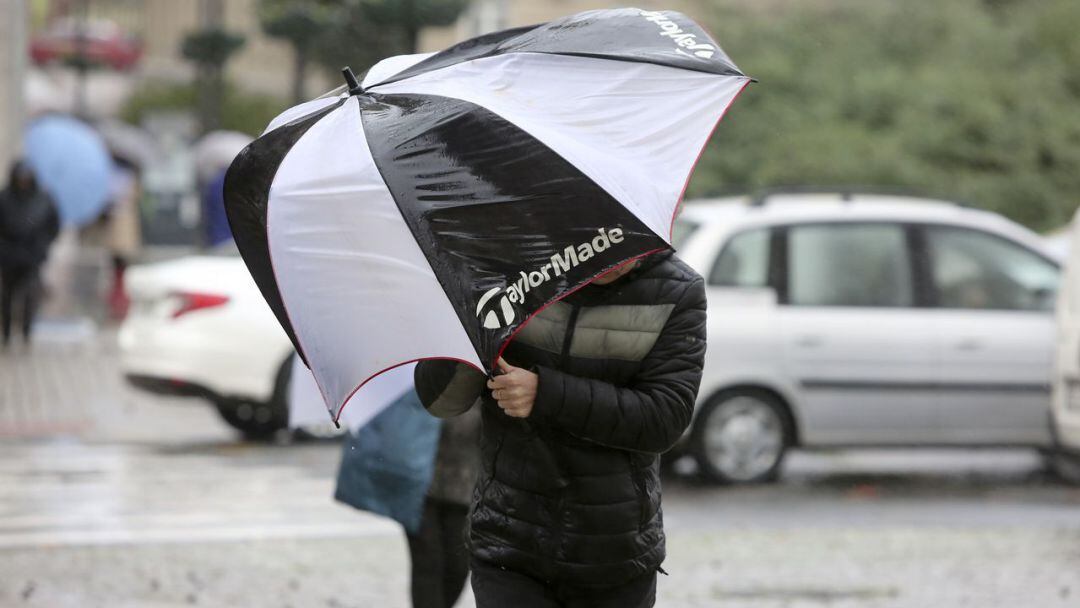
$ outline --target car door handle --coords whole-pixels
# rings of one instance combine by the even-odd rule
[[[795,345],[802,348],[817,348],[823,345],[825,340],[820,336],[812,335],[798,336],[795,341]]]
[[[960,351],[977,351],[983,349],[983,344],[981,340],[974,338],[967,338],[969,339],[964,339],[956,343],[955,348]]]

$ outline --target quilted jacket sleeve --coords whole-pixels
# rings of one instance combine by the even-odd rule
[[[414,382],[417,393],[428,412],[437,417],[447,418],[467,412],[479,398],[485,387],[486,377],[479,371],[466,364],[448,360],[434,359],[418,362],[414,372]]]
[[[609,447],[658,454],[672,447],[689,425],[701,379],[706,345],[706,300],[703,281],[698,277],[684,290],[656,342],[641,364],[639,372],[628,386],[618,386],[604,381],[573,376],[548,367],[538,366],[539,386],[532,416],[563,429],[573,435]]]

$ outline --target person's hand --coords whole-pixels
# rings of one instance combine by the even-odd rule
[[[533,408],[538,386],[538,378],[537,374],[524,369],[511,366],[501,357],[498,361],[498,366],[503,373],[487,381],[487,387],[492,390],[493,397],[497,402],[499,406],[509,417],[526,418],[530,415]]]

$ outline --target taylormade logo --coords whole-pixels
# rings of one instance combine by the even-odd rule
[[[512,282],[506,288],[496,287],[486,292],[479,300],[476,311],[477,317],[482,319],[484,328],[497,329],[512,324],[516,316],[512,304],[520,304],[524,302],[526,294],[546,282],[558,277],[598,254],[624,241],[623,229],[617,228],[606,229],[600,228],[596,237],[577,245],[567,246],[563,251],[552,256],[549,262],[530,272],[520,271],[516,281]]]
[[[655,11],[643,11],[639,13],[649,21],[658,25],[661,31],[659,35],[671,38],[676,44],[675,52],[691,57],[710,59],[714,56],[716,49],[712,44],[698,42],[695,34],[686,32],[676,23],[662,13]]]

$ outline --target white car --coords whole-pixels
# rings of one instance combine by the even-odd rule
[[[251,438],[265,438],[286,427],[288,420],[288,389],[293,346],[263,299],[241,258],[235,254],[198,256],[130,268],[125,281],[133,304],[119,334],[122,372],[133,385],[158,393],[204,397],[214,404],[225,421]]]
[[[708,348],[704,376],[688,445],[704,475],[723,482],[761,481],[775,478],[786,449],[852,446],[1029,446],[1049,452],[1056,447],[1051,430],[1050,390],[1055,342],[1054,302],[1059,280],[1059,265],[1036,234],[998,215],[945,202],[881,195],[790,192],[759,197],[723,199],[687,204],[677,223],[675,239],[680,256],[706,278],[708,295]]]
[[[1055,463],[1065,476],[1080,480],[1080,245],[1080,239],[1077,234],[1080,230],[1080,211],[1073,221],[1071,246],[1062,247],[1068,254],[1063,275],[1063,284],[1059,297],[1057,309],[1058,332],[1057,337],[1057,354],[1053,390],[1053,412],[1055,439],[1062,450]]]

